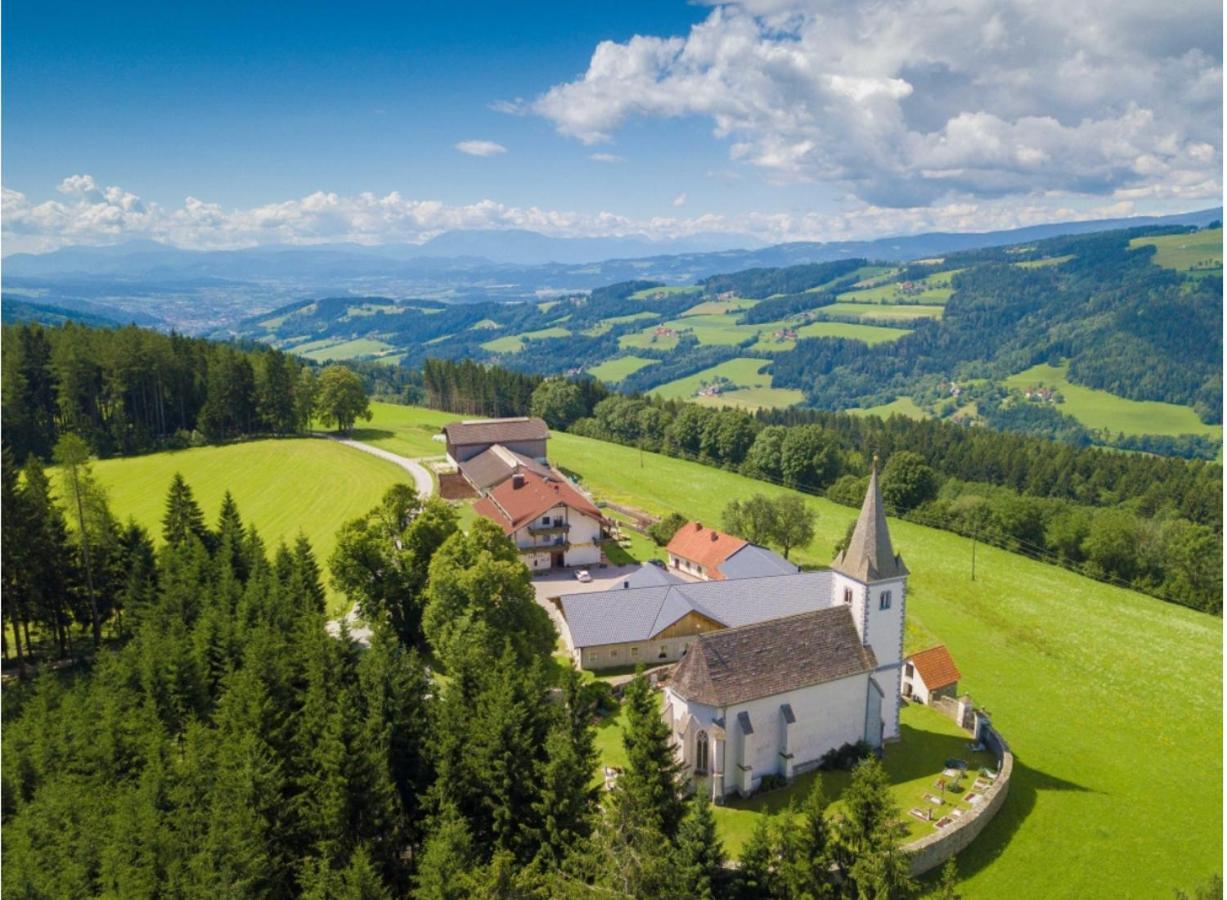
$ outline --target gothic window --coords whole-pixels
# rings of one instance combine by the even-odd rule
[[[880,595],[880,602],[879,606],[880,610],[885,610],[890,609],[892,600],[892,592],[888,590],[882,592]]]
[[[709,753],[709,743],[708,736],[705,731],[700,731],[696,738],[695,753],[695,770],[701,773],[706,773],[708,769]]]

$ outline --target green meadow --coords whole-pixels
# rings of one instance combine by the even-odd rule
[[[815,337],[840,337],[863,341],[871,346],[896,340],[909,333],[909,329],[856,323],[816,321],[796,328],[798,338]],[[787,327],[786,323],[779,322],[758,326],[763,329],[759,340],[749,347],[752,351],[765,352],[778,352],[792,349],[797,342],[790,339],[777,339],[774,335],[777,330]]]
[[[600,380],[610,384],[617,383],[635,372],[660,361],[653,359],[630,355],[609,360],[589,369],[588,373]]]
[[[392,345],[379,340],[364,338],[340,341],[330,339],[309,342],[292,348],[292,353],[320,362],[331,360],[344,360],[373,355],[393,349]]]
[[[678,294],[701,293],[703,289],[699,286],[693,285],[686,286],[671,286],[651,288],[638,291],[630,295],[630,299],[648,300],[659,299]]]
[[[1168,235],[1133,239],[1130,243],[1131,247],[1150,245],[1157,248],[1152,261],[1158,265],[1184,272],[1205,272],[1209,274],[1221,274],[1223,257],[1223,231],[1221,227],[1216,229],[1207,229],[1188,234]]]
[[[300,532],[308,538],[324,571],[335,543],[335,533],[344,522],[370,510],[390,485],[407,480],[407,474],[394,464],[328,440],[305,438],[259,441],[97,461],[92,464],[95,473],[107,492],[113,511],[122,521],[131,516],[159,540],[166,493],[176,472],[183,474],[211,526],[216,523],[225,490],[231,491],[245,522],[255,527],[271,552],[280,542],[292,543]],[[325,580],[332,614],[344,608],[345,601]]]
[[[931,417],[930,413],[909,397],[901,396],[888,403],[866,408],[850,408],[845,411],[851,414],[860,415],[875,415],[884,419],[896,414],[901,415],[914,419],[922,419]]]
[[[756,305],[757,301],[740,298],[725,300],[710,300],[697,304],[682,313],[682,317],[701,315],[716,315],[740,312]]]
[[[619,336],[619,346],[623,349],[642,349],[671,350],[676,348],[680,340],[676,335],[662,336],[655,336],[654,327],[646,330],[626,335]]]
[[[769,364],[769,360],[742,357],[729,360],[691,375],[654,388],[652,392],[666,398],[677,399],[692,398],[705,382],[709,382],[718,376],[722,376],[743,389],[729,392],[716,397],[699,398],[699,402],[717,406],[769,407],[793,405],[803,399],[801,391],[773,388],[771,375],[760,371]]]
[[[1055,407],[1091,429],[1106,429],[1112,433],[1173,435],[1186,434],[1203,434],[1222,439],[1222,426],[1204,424],[1190,407],[1155,401],[1139,401],[1123,398],[1105,391],[1070,383],[1066,378],[1067,365],[1056,366],[1039,364],[1005,379],[1006,386],[1020,390],[1041,385],[1059,390],[1065,401]]]
[[[583,334],[591,336],[598,336],[607,332],[617,325],[636,321],[658,319],[661,315],[658,313],[645,311],[626,315],[609,317],[602,320],[592,327],[583,330]]]
[[[821,316],[855,316],[867,319],[888,320],[908,320],[920,318],[942,318],[944,307],[939,305],[904,303],[898,304],[850,302],[846,299],[832,304],[819,308],[817,312]]]
[[[1017,268],[1032,269],[1043,268],[1060,265],[1072,259],[1073,259],[1073,254],[1053,257],[1047,257],[1039,259],[1013,263]]]
[[[481,344],[482,349],[496,353],[516,353],[523,349],[525,339],[544,339],[556,337],[567,337],[572,333],[565,328],[556,326],[546,328],[514,335],[503,336]]]

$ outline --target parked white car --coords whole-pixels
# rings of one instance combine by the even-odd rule
[[[592,577],[588,570],[581,570],[576,573],[576,579],[582,583],[588,583],[592,581]]]

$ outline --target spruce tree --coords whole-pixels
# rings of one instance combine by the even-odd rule
[[[701,787],[696,792],[688,812],[679,829],[677,841],[677,862],[687,894],[699,900],[713,900],[724,862],[722,845],[719,838],[708,792]]]
[[[960,900],[961,896],[957,890],[958,878],[958,868],[956,856],[951,856],[942,867],[940,879],[938,886],[937,896],[938,900]]]
[[[773,818],[769,813],[758,816],[753,832],[742,851],[737,882],[738,886],[737,895],[744,900],[755,900],[779,895],[778,884],[774,870],[776,858]]]
[[[628,761],[626,772],[618,779],[615,795],[616,802],[627,805],[640,815],[654,818],[663,834],[672,841],[686,812],[681,775],[683,767],[677,758],[669,727],[662,718],[658,701],[640,670],[627,687],[625,694],[626,726],[622,737]]]
[[[207,548],[211,545],[211,537],[205,525],[203,513],[181,473],[176,473],[169,488],[162,523],[162,536],[167,545],[174,547],[180,546],[194,536]]]
[[[418,862],[413,895],[418,900],[461,900],[471,895],[468,886],[468,873],[476,862],[472,839],[466,821],[451,804],[445,804],[436,816]]]
[[[790,898],[815,900],[836,895],[830,873],[831,851],[829,844],[829,829],[825,815],[827,803],[822,787],[821,776],[816,776],[799,812],[795,813],[791,807],[783,822],[780,832],[780,880],[784,891]]]

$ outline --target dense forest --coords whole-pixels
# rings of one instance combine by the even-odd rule
[[[452,507],[438,498],[422,502],[409,485],[394,486],[368,515],[346,524],[328,567],[374,628],[367,649],[354,642],[342,623],[333,635],[326,630],[320,568],[305,540],[269,551],[228,497],[216,527],[208,527],[188,485],[176,478],[167,496],[160,548],[136,528],[128,554],[114,564],[120,599],[105,614],[110,640],[88,662],[11,683],[4,691],[3,853],[5,897],[174,896],[350,898],[617,897],[897,897],[912,889],[885,771],[874,757],[856,763],[840,817],[829,816],[819,787],[789,819],[765,816],[735,869],[727,866],[706,794],[687,800],[668,727],[642,674],[627,686],[623,703],[625,768],[608,793],[598,787],[594,711],[614,703],[608,684],[583,685],[576,671],[553,662],[554,632],[512,544],[497,527],[480,519],[464,534]],[[10,552],[86,564],[34,462],[20,479],[5,455],[5,579],[12,573]],[[64,582],[14,586],[5,580],[6,610],[19,591],[72,591]],[[93,485],[94,506],[105,517],[106,500]],[[79,478],[94,484],[85,462]]]
[[[426,403],[432,407],[483,415],[539,414],[555,428],[728,468],[852,505],[860,502],[871,456],[910,458],[917,489],[895,494],[894,512],[923,523],[961,533],[1195,608],[1216,612],[1221,608],[1222,467],[1214,463],[1085,448],[934,420],[888,419],[797,409],[747,413],[649,397],[605,393],[588,379],[575,380],[568,391],[541,389],[546,379],[465,362],[434,361],[426,370]]]
[[[1192,277],[1152,264],[1153,246],[1129,247],[1129,241],[1144,230],[1125,231],[1088,236],[1055,238],[1038,244],[1027,256],[1069,258],[1058,265],[1024,268],[1016,265],[1020,258],[1005,248],[949,256],[941,267],[962,269],[952,278],[953,291],[940,321],[916,322],[914,331],[891,345],[889,352],[867,352],[863,344],[826,338],[808,338],[775,359],[773,385],[803,389],[812,405],[829,409],[872,405],[915,393],[948,378],[1000,378],[1041,362],[1069,359],[1071,380],[1136,400],[1159,400],[1194,407],[1204,422],[1221,422],[1222,390],[1222,278]]]

